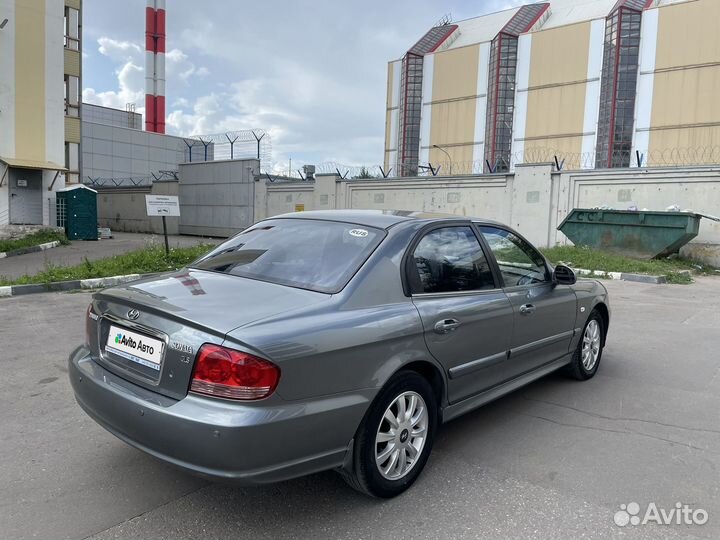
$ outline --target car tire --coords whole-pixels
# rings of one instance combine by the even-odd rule
[[[604,346],[604,321],[599,311],[593,310],[587,320],[583,328],[580,339],[571,361],[567,368],[568,375],[576,380],[583,381],[590,379],[596,374],[601,360]]]
[[[379,498],[389,498],[399,495],[410,487],[421,473],[430,454],[438,422],[437,401],[431,385],[425,378],[413,371],[404,371],[395,375],[380,392],[370,407],[356,434],[353,448],[352,471],[340,470],[341,474],[349,485],[360,492]],[[394,427],[388,419],[394,422]]]

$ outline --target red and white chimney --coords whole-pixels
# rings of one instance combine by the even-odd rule
[[[165,0],[147,0],[146,15],[146,86],[145,109],[145,125],[146,131],[165,133],[165,61],[166,39],[166,21]]]

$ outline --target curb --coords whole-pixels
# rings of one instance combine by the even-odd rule
[[[39,293],[54,292],[62,292],[75,290],[105,288],[132,281],[145,277],[155,275],[153,274],[132,274],[126,275],[78,280],[66,281],[43,284],[35,284],[4,286],[0,287],[0,297],[8,297]]]
[[[100,278],[93,278],[81,280],[66,281],[43,284],[35,284],[4,286],[0,286],[0,298],[50,292],[62,292],[74,290],[106,288],[138,279],[156,275],[152,273],[147,274],[133,274]],[[607,272],[600,270],[593,270],[578,268],[574,268],[575,273],[581,276],[595,277],[616,280],[620,280],[651,284],[667,284],[667,276],[659,276],[614,272]],[[682,271],[678,274],[685,274],[690,277],[690,271]]]
[[[608,272],[600,270],[593,270],[578,268],[573,268],[571,267],[576,274],[583,276],[603,278],[605,279],[620,280],[622,279],[623,274],[619,272]]]
[[[8,257],[23,255],[25,254],[43,251],[57,247],[60,245],[60,241],[54,241],[45,243],[34,246],[19,249],[6,252],[0,253],[0,259]]]
[[[579,275],[584,276],[596,277],[615,280],[620,280],[651,284],[667,284],[667,276],[657,276],[641,274],[614,272],[607,272],[600,270],[591,270],[578,268],[573,270]],[[691,278],[689,271],[682,271],[677,273],[679,274],[686,275]]]

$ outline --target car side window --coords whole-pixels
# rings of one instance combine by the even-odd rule
[[[535,248],[511,232],[503,229],[487,226],[479,226],[481,232],[496,259],[506,287],[544,283],[551,279],[544,259]]]
[[[411,289],[413,293],[439,293],[469,291],[494,289],[495,285],[489,263],[476,236],[471,228],[466,226],[455,226],[432,230],[426,234],[418,244],[413,254],[411,273]]]

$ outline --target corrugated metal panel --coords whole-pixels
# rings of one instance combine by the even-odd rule
[[[591,22],[558,27],[553,31],[539,32],[532,37],[531,67],[528,85],[532,88],[579,82],[587,79]],[[562,63],[557,61],[559,50],[563,51]],[[563,117],[567,110],[563,109]],[[552,65],[552,69],[547,68]]]
[[[475,45],[445,52],[434,56],[434,66],[432,74],[432,101],[440,101],[473,97],[477,94],[478,62],[480,45]],[[424,101],[428,100],[428,96],[423,96]]]
[[[7,158],[0,156],[0,163],[4,163],[10,167],[29,169],[35,169],[61,171],[67,171],[66,168],[59,164],[47,161],[37,161],[25,159],[21,159]]]
[[[64,49],[64,73],[68,75],[76,76],[80,77],[80,52],[68,49]]]
[[[65,117],[65,142],[79,143],[81,142],[80,127],[80,119],[75,117]]]

